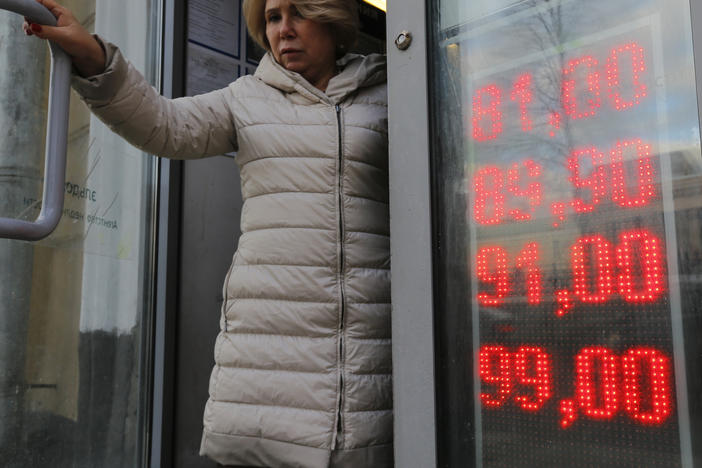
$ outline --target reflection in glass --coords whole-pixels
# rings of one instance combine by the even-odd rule
[[[432,68],[434,156],[438,266],[439,415],[444,424],[440,466],[465,466],[457,461],[473,459],[478,466],[561,466],[564,460],[575,466],[693,466],[700,435],[699,406],[700,378],[696,335],[702,310],[691,298],[699,296],[700,284],[694,275],[702,242],[697,233],[702,206],[699,128],[688,3],[656,1],[591,2],[530,0],[492,6],[444,0],[436,4]],[[444,13],[456,10],[462,23]]]
[[[55,234],[36,244],[0,239],[0,465],[4,467],[50,466],[93,467],[141,466],[144,460],[149,389],[148,370],[141,365],[149,351],[149,337],[151,241],[153,234],[153,160],[110,134],[109,130],[91,116],[84,105],[72,95],[64,213]],[[0,75],[2,146],[0,150],[0,216],[34,219],[40,210],[48,71],[46,45],[21,33],[21,18],[10,13],[0,15],[0,62],[5,64]],[[62,2],[89,28],[120,44],[133,63],[153,80],[157,69],[158,2],[67,1]]]

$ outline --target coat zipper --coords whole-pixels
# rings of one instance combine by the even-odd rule
[[[339,434],[343,434],[342,408],[344,403],[343,399],[344,391],[343,369],[344,361],[344,345],[343,341],[344,333],[345,297],[344,272],[345,267],[344,248],[344,234],[343,201],[343,156],[341,107],[336,103],[335,108],[337,121],[338,139],[338,160],[339,164],[337,188],[338,192],[339,220],[340,252],[339,255],[339,262],[340,266],[339,277],[340,294],[341,304],[339,322],[339,386],[339,393],[337,405],[337,413],[336,417],[337,421],[332,446],[333,449],[337,448]]]

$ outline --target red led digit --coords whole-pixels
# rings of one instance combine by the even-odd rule
[[[511,99],[518,102],[522,127],[523,132],[527,132],[532,130],[532,122],[528,115],[527,106],[532,102],[532,77],[530,73],[521,74],[514,83],[511,95]]]
[[[528,304],[533,305],[540,304],[542,295],[542,277],[541,270],[539,266],[539,251],[537,243],[533,242],[526,245],[518,255],[516,259],[516,266],[517,268],[526,270],[526,282],[527,298]]]
[[[512,391],[512,382],[510,368],[510,354],[507,349],[502,346],[485,345],[481,347],[479,354],[479,373],[483,386],[487,386],[494,387],[495,393],[480,392],[480,397],[482,404],[487,407],[497,408],[503,405],[509,397]]]
[[[559,411],[561,415],[560,425],[562,429],[566,429],[575,423],[578,417],[577,409],[575,403],[572,399],[565,399],[561,401],[559,407]]]
[[[502,93],[499,87],[493,83],[477,90],[473,98],[473,115],[472,119],[473,131],[473,138],[477,141],[482,142],[496,139],[502,131],[502,114],[500,110],[501,104]],[[487,99],[487,104],[483,101]]]
[[[527,198],[530,208],[528,212],[518,209],[513,209],[508,212],[513,219],[520,221],[525,220],[530,220],[532,214],[542,201],[542,192],[541,183],[536,181],[530,182],[525,189],[521,189],[520,164],[514,162],[508,172],[508,191],[515,197],[522,197]],[[523,165],[527,170],[527,176],[533,180],[538,180],[541,176],[542,170],[540,165],[532,160],[524,160]]]
[[[639,139],[624,141],[618,141],[611,152],[612,190],[612,200],[618,205],[625,208],[632,208],[646,206],[656,195],[656,190],[654,182],[654,170],[650,155],[651,151],[650,145],[644,143]],[[635,196],[630,196],[627,189],[625,170],[625,165],[623,155],[625,150],[630,147],[635,148],[638,158],[636,162],[637,167]]]
[[[573,306],[574,301],[572,295],[570,291],[566,289],[562,289],[555,292],[556,297],[556,301],[558,305],[558,309],[556,310],[556,314],[558,317],[562,317],[569,313]]]
[[[565,112],[571,119],[579,119],[587,117],[594,116],[601,104],[600,91],[600,78],[598,70],[597,72],[598,61],[590,55],[570,60],[563,70],[562,95],[562,100]],[[586,101],[587,104],[585,109],[581,109],[578,103],[578,91],[576,88],[576,78],[573,77],[581,66],[587,68],[587,89],[589,92],[589,96]]]
[[[551,213],[555,219],[552,225],[555,228],[559,227],[561,223],[566,220],[566,203],[562,202],[551,202]]]
[[[624,110],[639,104],[643,98],[647,95],[647,88],[645,84],[641,82],[640,77],[646,71],[646,66],[644,56],[644,49],[634,42],[612,49],[606,65],[607,80],[609,91],[609,97],[616,110]],[[621,75],[619,66],[620,62],[620,57],[627,53],[631,59],[631,98],[624,100],[620,91],[623,87],[621,83]]]
[[[533,388],[531,395],[521,395],[515,396],[515,400],[521,408],[527,411],[538,411],[552,395],[552,368],[551,357],[539,347],[522,346],[514,356],[514,374],[516,383],[521,386]]]
[[[493,225],[498,224],[504,219],[505,211],[505,197],[502,191],[503,187],[503,174],[500,168],[495,166],[489,166],[483,168],[476,172],[473,179],[473,187],[475,195],[475,200],[473,210],[473,215],[474,219],[478,224],[485,225]]]
[[[551,128],[549,132],[549,136],[552,137],[552,138],[556,136],[556,130],[560,130],[561,114],[557,112],[551,112],[549,116],[549,124]]]
[[[582,349],[576,358],[576,396],[579,408],[587,416],[594,419],[610,419],[617,413],[618,405],[617,376],[619,372],[618,367],[618,357],[605,347],[591,347]]]
[[[647,303],[657,301],[665,292],[665,286],[664,265],[665,261],[662,243],[656,236],[646,229],[635,229],[620,233],[616,255],[620,272],[618,280],[619,291],[626,301],[632,303]]]
[[[612,244],[599,234],[594,234],[579,238],[571,248],[571,264],[573,275],[573,292],[583,303],[602,303],[607,301],[614,291],[614,287],[612,253],[613,249]]]
[[[479,305],[484,306],[498,306],[502,304],[510,289],[508,268],[507,267],[507,252],[502,247],[496,246],[487,246],[481,248],[478,252],[476,258],[476,270],[479,281],[494,285],[494,294],[480,292],[477,297]],[[490,271],[494,269],[494,273]]]
[[[623,378],[624,408],[628,415],[634,420],[646,425],[660,425],[671,415],[672,395],[670,382],[671,368],[670,360],[660,351],[645,347],[637,347],[629,350],[622,358]]]
[[[575,188],[581,189],[585,188],[590,190],[591,194],[591,200],[589,204],[581,198],[574,198],[571,203],[576,213],[588,213],[593,211],[607,193],[606,176],[606,169],[603,163],[604,155],[594,147],[586,147],[573,150],[567,162],[570,175],[569,179]],[[592,173],[584,179],[581,175],[581,160],[588,157],[593,167]]]

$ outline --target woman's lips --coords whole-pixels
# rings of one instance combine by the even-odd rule
[[[302,52],[301,50],[297,49],[290,48],[286,48],[281,50],[281,55],[297,54]]]

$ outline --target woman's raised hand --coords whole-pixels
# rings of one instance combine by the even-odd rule
[[[60,5],[54,0],[36,0],[48,9],[57,19],[57,26],[41,25],[24,20],[23,29],[27,35],[33,35],[43,39],[48,39],[60,46],[72,58],[73,64],[80,74],[85,77],[99,74],[103,72],[106,64],[105,52],[99,43],[80,23],[74,16],[70,10]]]

